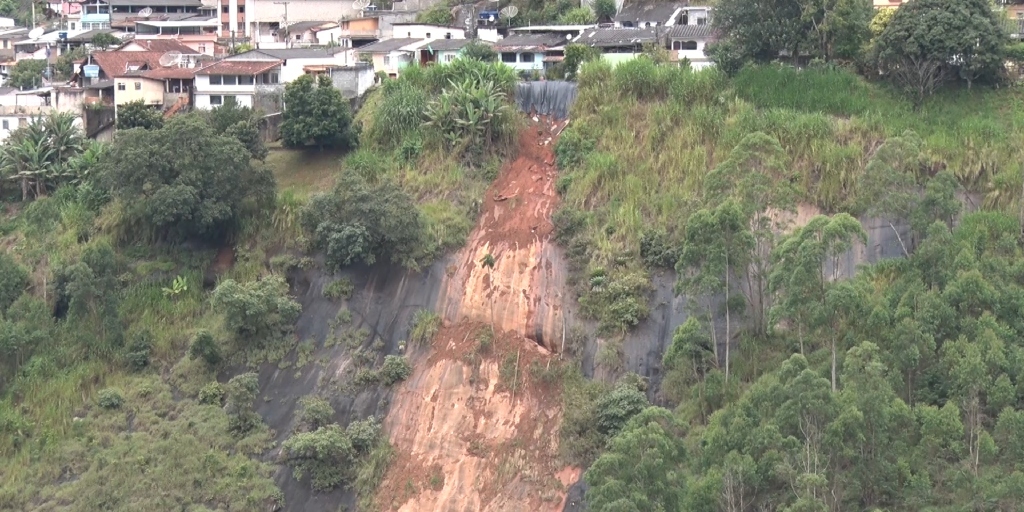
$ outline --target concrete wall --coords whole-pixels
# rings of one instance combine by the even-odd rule
[[[115,103],[119,105],[134,101],[142,100],[146,105],[159,105],[163,103],[164,83],[161,81],[149,79],[141,77],[124,77],[115,79]],[[124,90],[120,90],[123,85]]]
[[[440,39],[465,39],[465,30],[460,28],[444,27],[425,25],[397,25],[392,27],[391,33],[393,38],[414,38],[425,39],[429,38]]]
[[[352,99],[363,95],[374,84],[375,74],[373,66],[365,63],[361,63],[356,65],[343,68],[333,69],[331,72],[331,77],[335,87],[341,91],[343,97],[347,99]]]
[[[227,96],[233,96],[237,105],[244,107],[253,107],[253,94],[251,91],[247,94],[215,93],[196,93],[194,105],[195,109],[210,110],[219,106],[211,103],[211,96],[220,96],[223,98]],[[222,104],[226,100],[222,99]]]

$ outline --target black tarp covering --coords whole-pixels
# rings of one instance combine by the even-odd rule
[[[577,83],[562,81],[530,81],[517,84],[515,101],[523,113],[541,115],[553,117],[557,120],[562,120],[567,118],[571,107],[577,96]]]

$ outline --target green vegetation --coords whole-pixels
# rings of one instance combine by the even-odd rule
[[[103,49],[121,44],[121,39],[109,33],[101,32],[93,36],[90,42],[91,46]]]
[[[288,147],[300,147],[308,145],[314,145],[322,149],[328,147],[344,149],[356,146],[358,134],[353,131],[351,111],[347,102],[343,99],[339,90],[335,88],[329,76],[303,75],[286,85],[284,97],[285,105],[281,127],[281,135],[283,144]]]
[[[326,490],[344,484],[350,484],[362,476],[364,480],[375,477],[379,479],[384,473],[379,469],[381,454],[374,456],[373,452],[377,450],[380,443],[386,443],[382,438],[380,425],[374,418],[353,422],[344,429],[336,424],[331,424],[308,431],[295,434],[285,441],[282,446],[282,455],[286,463],[293,467],[295,479],[301,479],[308,475],[311,486],[316,490]],[[365,481],[362,488],[369,488]]]
[[[343,277],[343,278],[336,280],[324,285],[322,293],[324,297],[334,300],[350,298],[354,291],[354,286],[349,279]]]
[[[142,99],[134,101],[128,102],[118,107],[117,120],[117,126],[118,130],[125,130],[133,128],[152,129],[158,129],[162,127],[164,119],[160,109],[146,104]]]
[[[30,89],[41,86],[43,81],[43,76],[47,68],[47,62],[43,59],[23,59],[19,61],[10,69],[7,83],[11,86],[21,89]]]

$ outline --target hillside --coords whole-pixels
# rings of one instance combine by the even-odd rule
[[[4,145],[0,273],[0,510],[422,510],[453,506],[475,510],[576,510],[583,497],[592,510],[1019,510],[1021,501],[1024,276],[1020,240],[1022,102],[1018,88],[948,88],[917,105],[889,87],[834,67],[747,66],[732,77],[715,70],[695,72],[641,58],[611,68],[600,61],[583,64],[569,121],[524,116],[512,107],[516,78],[505,66],[461,59],[450,65],[411,69],[373,91],[354,121],[342,114],[333,149],[265,147],[253,137],[255,114],[240,108],[175,116],[160,128],[124,130],[109,146],[88,145],[54,118]],[[65,144],[37,168],[25,157],[35,136]]]

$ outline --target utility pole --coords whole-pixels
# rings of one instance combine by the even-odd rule
[[[272,3],[284,6],[284,25],[286,48],[290,48],[291,42],[290,34],[287,29],[288,25],[288,5],[290,2],[290,0],[285,0],[281,1],[275,1]]]

